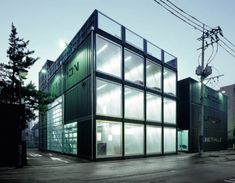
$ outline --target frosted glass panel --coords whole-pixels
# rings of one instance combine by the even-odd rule
[[[174,128],[164,128],[164,151],[165,153],[170,152],[176,152],[176,129]]]
[[[146,108],[147,117],[147,121],[150,121],[161,122],[161,97],[157,95],[152,95],[154,94],[147,93],[146,98],[147,106],[146,104],[147,110]]]
[[[148,125],[147,128],[147,136],[146,134],[147,140],[147,154],[157,153],[161,153],[161,147],[162,149],[161,143],[162,145],[161,139],[162,141],[161,133],[162,135],[161,131],[162,133],[161,127],[157,127]]]
[[[105,80],[97,79],[96,82],[97,102],[96,100],[96,113],[100,115],[111,116],[120,117],[122,116],[121,111],[121,85],[111,82]]]
[[[64,137],[63,152],[71,154],[77,154],[77,122],[72,122],[74,123],[71,123],[64,125]]]
[[[176,124],[176,101],[174,100],[169,99],[165,98],[164,99],[164,123]]]
[[[125,123],[125,155],[134,155],[143,154],[144,152],[144,126],[139,124],[130,124]]]
[[[124,60],[125,64],[125,79],[141,85],[143,85],[144,77],[144,62],[143,57],[140,56],[130,51],[126,50],[125,51],[125,56]]]
[[[96,129],[96,146],[97,150],[96,152],[98,157],[115,156],[121,156],[122,154],[122,124],[121,122],[117,122],[105,121],[97,120]]]
[[[147,60],[146,65],[146,86],[150,88],[154,89],[158,91],[161,91],[161,79],[162,81],[161,77],[162,75],[161,68],[162,70],[161,66],[152,62],[149,61],[151,60]]]
[[[125,118],[138,119],[143,120],[144,118],[144,93],[142,91],[134,89],[129,87],[125,87]]]
[[[175,96],[176,94],[176,73],[168,69],[164,69],[164,93],[166,93],[170,95]]]
[[[102,36],[97,35],[96,44],[96,60],[97,70],[105,73],[119,77],[121,77],[121,47],[118,45],[101,37]]]

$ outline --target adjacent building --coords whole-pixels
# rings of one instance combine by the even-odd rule
[[[200,95],[201,87],[201,83],[191,78],[185,78],[187,79],[180,80],[177,85],[178,89],[177,117],[177,121],[179,129],[178,134],[178,150],[183,151],[194,152],[198,152],[198,145],[200,129],[201,119],[201,112],[200,114],[201,106]],[[220,92],[206,86],[204,88],[204,137],[203,150],[208,151],[223,150],[227,148],[227,97]]]
[[[228,99],[227,107],[228,111],[227,114],[227,118],[228,124],[227,122],[228,138],[228,142],[229,146],[232,146],[232,144],[235,144],[235,84],[232,85],[221,87],[220,91],[226,95]]]
[[[94,160],[104,158],[114,158],[139,157],[177,153],[176,96],[177,68],[177,59],[173,56],[100,12],[95,10],[59,57],[55,62],[49,61],[46,62],[39,74],[39,90],[47,91],[54,95],[56,99],[48,107],[47,113],[40,113],[39,130],[39,145],[41,150],[49,150],[73,155]]]

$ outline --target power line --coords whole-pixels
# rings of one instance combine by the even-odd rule
[[[227,49],[219,43],[218,43],[220,47],[221,47],[228,53],[235,58],[235,54],[232,53]]]
[[[235,55],[235,50],[233,49],[222,40],[220,40],[223,44],[225,46],[233,52],[234,52]]]
[[[166,0],[166,1],[179,10],[188,16],[200,23],[203,24],[209,28],[212,29],[209,25],[206,24],[196,18],[185,11],[179,7],[177,6],[169,0]]]
[[[200,22],[200,24],[197,23],[192,20],[184,15],[184,14],[181,13],[171,6],[166,3],[162,0],[159,0],[166,5],[168,7],[173,10],[180,15],[189,21],[202,29],[204,28],[202,27],[203,23]],[[201,23],[202,25],[200,25]]]
[[[221,36],[234,47],[235,47],[235,44],[234,44],[228,39],[223,35]]]
[[[184,22],[192,27],[197,30],[201,32],[204,32],[202,30],[192,24],[188,22],[184,19],[177,15],[173,12],[161,4],[159,1],[155,0],[153,0],[169,12],[175,16],[180,19]]]

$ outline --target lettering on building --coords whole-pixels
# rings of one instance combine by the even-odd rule
[[[69,67],[67,71],[67,77],[72,77],[74,73],[79,71],[79,62],[77,61],[76,63],[72,64],[73,65]]]
[[[220,137],[205,137],[204,142],[207,143],[221,143],[222,142],[222,138]]]

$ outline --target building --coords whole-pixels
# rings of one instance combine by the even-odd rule
[[[48,105],[48,110],[46,114],[41,114],[39,124],[39,145],[41,150],[47,150],[60,152],[94,160],[104,158],[111,158],[140,157],[175,153],[177,152],[176,113],[176,92],[177,70],[177,59],[175,57],[111,19],[105,15],[95,10],[59,57],[53,64],[49,61],[45,64],[39,74],[39,84],[40,90],[48,91],[57,97],[54,102]]]
[[[228,99],[227,108],[228,110],[227,115],[228,125],[227,123],[228,137],[228,142],[229,146],[233,146],[231,145],[235,143],[235,84],[227,86],[225,86],[220,88],[220,91],[224,93],[224,95],[226,95]]]
[[[177,121],[179,129],[178,134],[178,150],[192,152],[198,152],[198,144],[200,128],[201,120],[200,114],[201,106],[200,95],[201,87],[201,83],[196,81],[191,78],[185,78],[187,79],[180,80],[177,85],[178,91],[177,116]],[[206,151],[222,150],[227,148],[227,97],[221,93],[206,86],[204,88],[204,137],[203,150]]]

